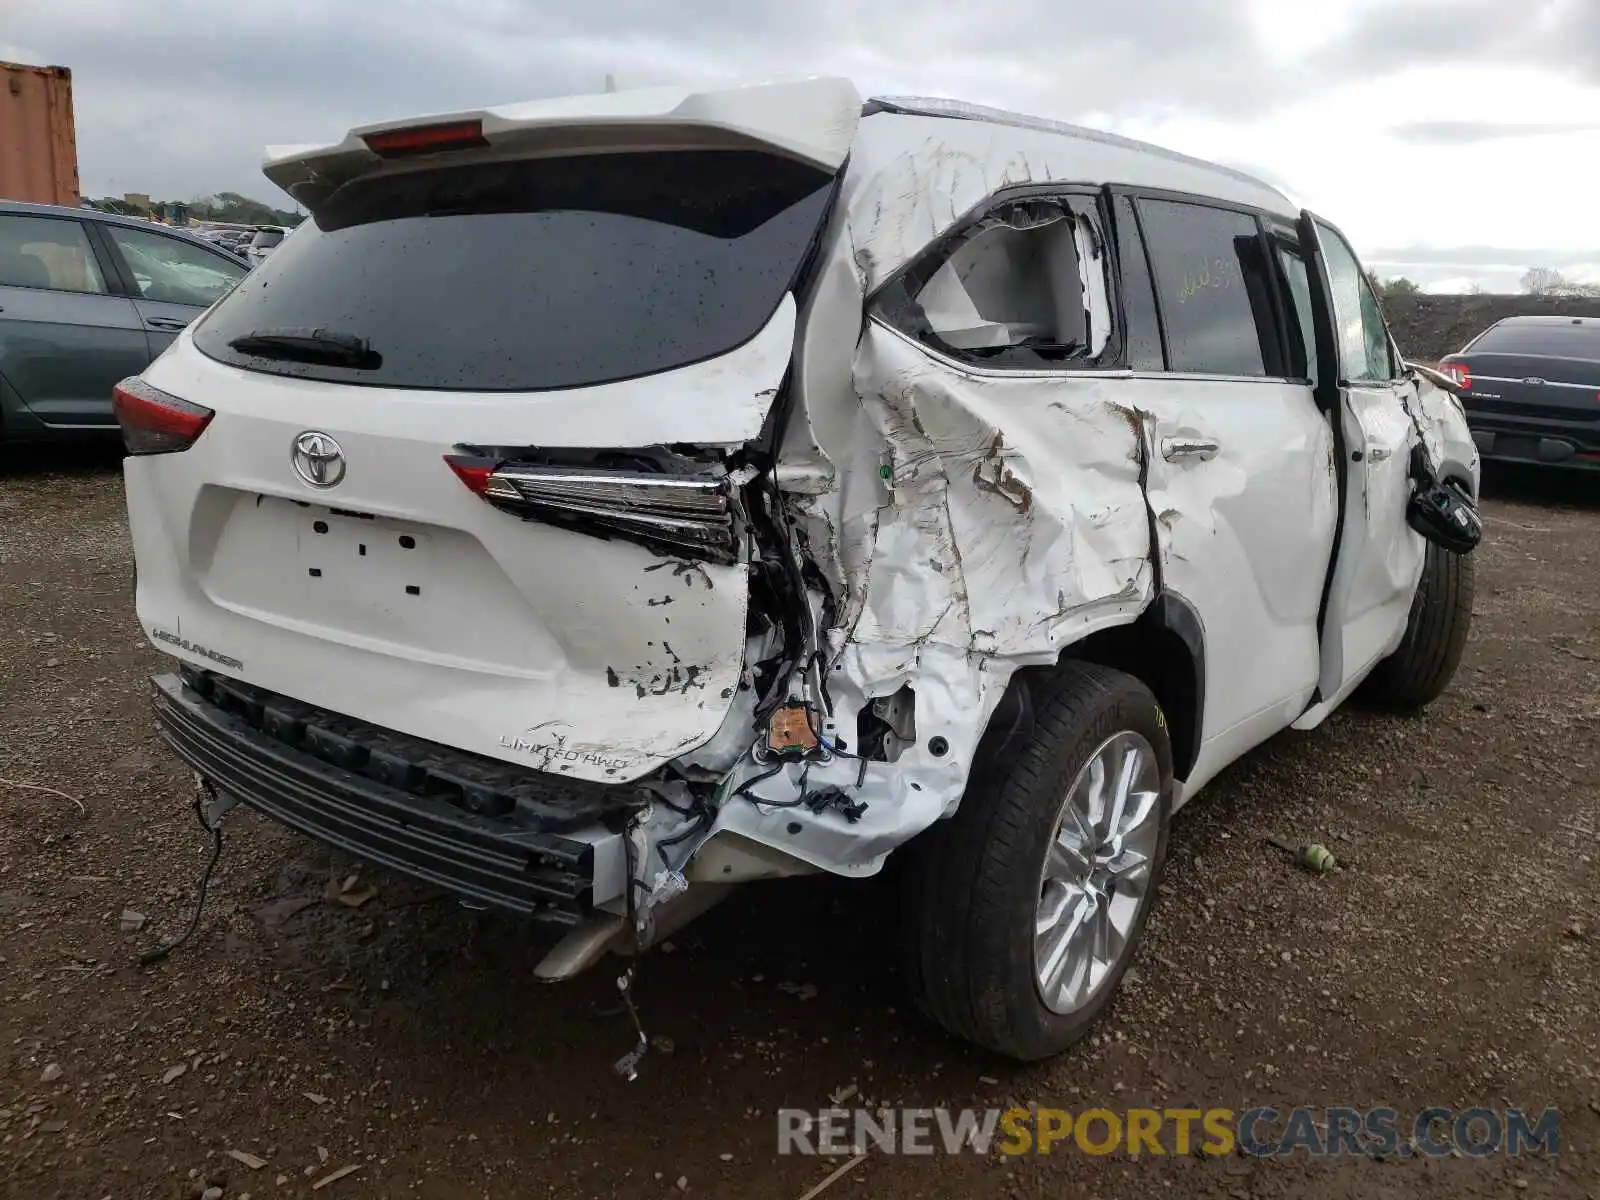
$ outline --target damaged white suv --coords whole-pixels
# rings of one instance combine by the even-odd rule
[[[1246,175],[1101,133],[938,101],[861,100],[844,80],[814,79],[703,92],[664,89],[547,101],[360,129],[333,144],[272,151],[264,171],[310,212],[303,228],[118,394],[141,625],[181,669],[154,681],[163,735],[214,791],[373,862],[566,930],[539,969],[563,979],[612,950],[638,951],[744,882],[817,871],[865,878],[902,851],[908,981],[925,1011],[953,1032],[1022,1060],[1055,1054],[1080,1036],[1114,991],[1154,900],[1171,814],[1230,761],[1282,729],[1314,727],[1363,682],[1392,703],[1421,706],[1445,688],[1469,626],[1478,456],[1447,380],[1400,361],[1355,254],[1337,230]]]

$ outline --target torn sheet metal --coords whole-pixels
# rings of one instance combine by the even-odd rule
[[[839,874],[873,874],[889,852],[955,808],[990,714],[1016,668],[1055,662],[1064,646],[1102,627],[1132,620],[1154,595],[1149,518],[1141,487],[1143,443],[1138,416],[1114,402],[1112,384],[1092,375],[974,374],[932,356],[902,336],[872,322],[861,340],[848,402],[864,414],[878,453],[877,487],[797,499],[812,545],[830,544],[845,604],[830,637],[834,729],[850,740],[862,705],[910,685],[915,694],[917,742],[891,764],[840,756],[828,763],[795,763],[751,788],[774,806],[737,799],[723,807],[714,829],[738,834]],[[853,819],[805,802],[838,788],[865,809]],[[858,422],[828,413],[810,430],[858,430]],[[860,458],[861,439],[831,447],[846,461]]]
[[[1199,193],[1279,212],[1290,207],[1284,196],[1267,184],[1156,148],[1069,127],[1048,128],[1008,127],[998,136],[995,124],[974,120],[949,120],[928,116],[896,116],[861,121],[841,199],[850,216],[849,238],[864,287],[868,293],[988,197],[1006,186],[1043,181],[1093,183],[1113,180]]]
[[[920,121],[864,122],[797,345],[797,397],[777,475],[809,559],[838,601],[824,636],[832,714],[825,735],[833,749],[854,742],[862,709],[907,687],[914,697],[916,737],[890,762],[856,759],[850,752],[764,771],[748,760],[729,777],[710,845],[729,833],[837,874],[862,875],[877,871],[886,855],[958,805],[980,738],[1015,669],[1055,663],[1066,646],[1101,628],[1134,620],[1155,595],[1150,516],[1141,483],[1149,452],[1141,416],[1120,400],[1116,380],[1090,372],[972,370],[872,320],[860,325],[861,304],[869,291],[1002,184],[1063,177],[1042,153],[1062,139],[1041,135],[1039,156],[1014,149],[1027,135],[996,139],[984,126],[928,121],[940,140],[919,141]],[[1089,332],[1099,341],[1106,326],[1106,289],[1089,271],[1081,288]],[[1095,263],[1100,249],[1074,229],[1079,258]],[[831,801],[838,792],[856,806],[848,813]]]
[[[831,761],[789,764],[764,780],[753,764],[736,771],[715,825],[716,834],[733,833],[837,874],[875,873],[888,853],[956,807],[989,716],[1017,667],[1055,663],[1063,647],[1097,629],[1133,620],[1155,592],[1148,513],[1140,483],[1146,453],[1139,416],[1116,402],[1113,382],[1092,374],[975,372],[938,357],[889,328],[869,321],[847,377],[822,353],[802,352],[804,410],[797,413],[785,455],[790,477],[811,485],[787,499],[814,562],[843,600],[826,635],[833,717],[829,737],[853,742],[861,708],[906,686],[915,694],[917,741],[890,764],[837,754]],[[861,285],[836,263],[825,270],[821,290],[855,291]],[[835,790],[862,809],[852,817],[825,802]],[[828,338],[829,313],[812,312],[810,337]]]
[[[838,757],[826,764],[795,765],[752,789],[785,809],[738,801],[725,805],[716,825],[840,874],[871,874],[887,853],[956,807],[979,739],[1015,668],[1054,663],[1064,646],[1099,628],[1133,619],[1154,596],[1149,521],[1140,482],[1143,450],[1138,417],[1117,404],[1106,381],[1091,376],[979,376],[937,359],[888,328],[871,323],[859,346],[851,392],[880,449],[874,503],[826,507],[806,496],[813,545],[825,540],[837,546],[846,603],[832,633],[831,689],[835,728],[853,737],[860,708],[907,685],[915,692],[917,743],[892,764]],[[805,807],[805,800],[833,786],[867,807],[856,820]],[[836,448],[848,462],[860,442]]]
[[[1414,401],[1407,395],[1403,401],[1420,409],[1420,426],[1429,455],[1441,477],[1458,479],[1468,484],[1470,494],[1476,499],[1480,483],[1481,463],[1478,448],[1472,438],[1461,403],[1452,391],[1434,384],[1427,375],[1421,375],[1417,383],[1418,393]]]
[[[915,647],[931,641],[998,657],[1053,661],[1061,646],[1112,618],[1141,609],[1151,593],[1149,529],[1140,481],[1142,448],[1138,417],[1113,399],[1113,387],[1097,377],[975,375],[933,358],[906,338],[874,323],[863,338],[856,369],[856,391],[884,443],[890,498],[852,534],[871,542],[863,588],[858,589],[847,641],[856,645]]]

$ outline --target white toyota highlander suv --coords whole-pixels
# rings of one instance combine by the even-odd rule
[[[1079,1038],[1116,988],[1154,900],[1172,813],[1228,763],[1284,728],[1313,728],[1363,683],[1382,702],[1417,708],[1441,693],[1459,660],[1470,617],[1478,459],[1449,380],[1400,359],[1357,258],[1336,228],[1242,173],[1101,133],[940,100],[861,100],[845,80],[810,79],[709,91],[658,89],[528,103],[362,128],[331,144],[272,150],[264,171],[310,212],[304,226],[117,395],[142,627],[178,669],[153,681],[163,735],[212,790],[368,860],[563,931],[539,969],[565,979],[611,950],[640,951],[744,882],[818,871],[865,878],[901,856],[908,983],[926,1013],[961,1036],[1022,1060],[1051,1056]]]

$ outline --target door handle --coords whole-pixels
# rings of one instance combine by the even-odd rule
[[[152,328],[165,331],[180,331],[186,328],[189,322],[171,318],[156,317],[147,319],[147,324]]]
[[[1379,446],[1370,448],[1367,453],[1367,457],[1370,462],[1380,462],[1389,458],[1393,451],[1387,447]]]
[[[1199,437],[1164,438],[1161,449],[1163,457],[1169,461],[1175,461],[1181,458],[1190,458],[1204,461],[1214,458],[1220,450],[1220,443],[1214,439]]]

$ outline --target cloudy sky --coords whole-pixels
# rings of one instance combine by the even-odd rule
[[[1405,274],[1440,290],[1514,290],[1526,266],[1549,265],[1576,279],[1600,280],[1600,0],[1013,0],[993,6],[942,0],[420,0],[279,0],[263,6],[196,0],[0,0],[0,59],[65,64],[74,70],[82,184],[90,195],[136,191],[172,198],[230,189],[282,202],[257,170],[263,145],[334,138],[356,123],[603,88],[608,72],[623,86],[801,73],[848,74],[864,93],[946,95],[1109,128],[1254,170],[1341,225],[1383,275]]]

